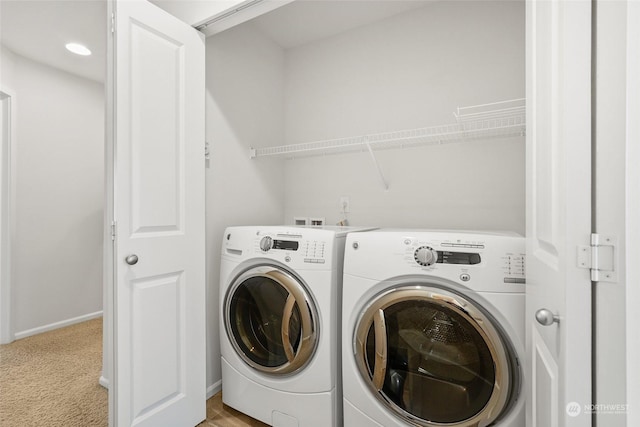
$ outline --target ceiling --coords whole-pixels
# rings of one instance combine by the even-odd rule
[[[99,82],[104,82],[106,66],[107,9],[105,0],[0,0],[0,42],[15,53],[50,66]],[[285,49],[298,46],[327,37],[401,13],[424,6],[428,0],[297,0],[251,21],[263,33]],[[94,53],[89,57],[78,56],[67,51],[64,46],[70,41],[86,45]],[[196,5],[196,0],[183,0],[184,4],[192,1]]]
[[[0,0],[0,42],[15,53],[44,64],[103,83],[106,69],[106,49],[107,13],[106,0],[74,1],[46,0]],[[71,42],[83,44],[93,52],[91,56],[78,56],[66,50],[65,44]]]
[[[251,22],[268,37],[285,49],[299,46],[344,32],[348,30],[376,22],[401,13],[424,7],[431,0],[297,0],[251,21]]]

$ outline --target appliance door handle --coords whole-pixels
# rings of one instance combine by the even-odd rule
[[[383,309],[378,309],[374,316],[375,355],[374,374],[372,380],[372,382],[377,391],[382,390],[386,374],[387,356],[387,334],[384,313]]]
[[[283,312],[281,331],[284,349],[289,365],[287,372],[293,372],[300,368],[309,360],[313,353],[315,347],[316,335],[315,327],[306,296],[301,287],[280,271],[273,270],[265,274],[265,275],[280,284],[289,293]],[[289,324],[296,302],[299,310],[301,329],[301,333],[300,342],[297,349],[293,349],[289,340]],[[286,329],[286,341],[285,338],[285,327]]]
[[[293,362],[295,356],[293,347],[291,344],[289,334],[289,327],[290,321],[296,301],[294,296],[290,293],[287,298],[283,312],[281,330],[281,337],[285,354],[289,363]]]

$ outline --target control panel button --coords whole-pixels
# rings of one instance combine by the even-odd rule
[[[414,254],[414,258],[416,262],[420,265],[425,266],[429,266],[435,263],[438,259],[438,255],[436,251],[430,247],[426,246],[421,246],[415,250]]]
[[[272,247],[273,243],[273,239],[268,236],[266,236],[261,239],[260,244],[260,249],[265,252],[269,251]]]

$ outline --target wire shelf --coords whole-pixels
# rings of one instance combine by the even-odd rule
[[[468,107],[458,108],[454,115],[457,122],[452,124],[374,134],[271,147],[257,148],[251,148],[251,157],[279,156],[291,158],[376,150],[411,147],[425,145],[433,145],[472,140],[490,139],[502,137],[519,136],[524,136],[526,128],[526,117],[524,99],[519,99]]]

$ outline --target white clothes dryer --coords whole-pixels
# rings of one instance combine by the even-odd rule
[[[380,230],[347,236],[343,288],[343,378],[344,424],[349,427],[381,426],[466,427],[488,426],[521,427],[525,426],[524,387],[524,316],[525,304],[524,239],[515,234],[445,231]]]
[[[263,226],[259,227],[230,227],[225,230],[222,246],[220,286],[220,325],[223,402],[236,409],[270,425],[286,427],[298,426],[313,427],[342,426],[342,402],[340,382],[340,303],[344,246],[347,233],[365,229],[350,227],[325,227]]]

